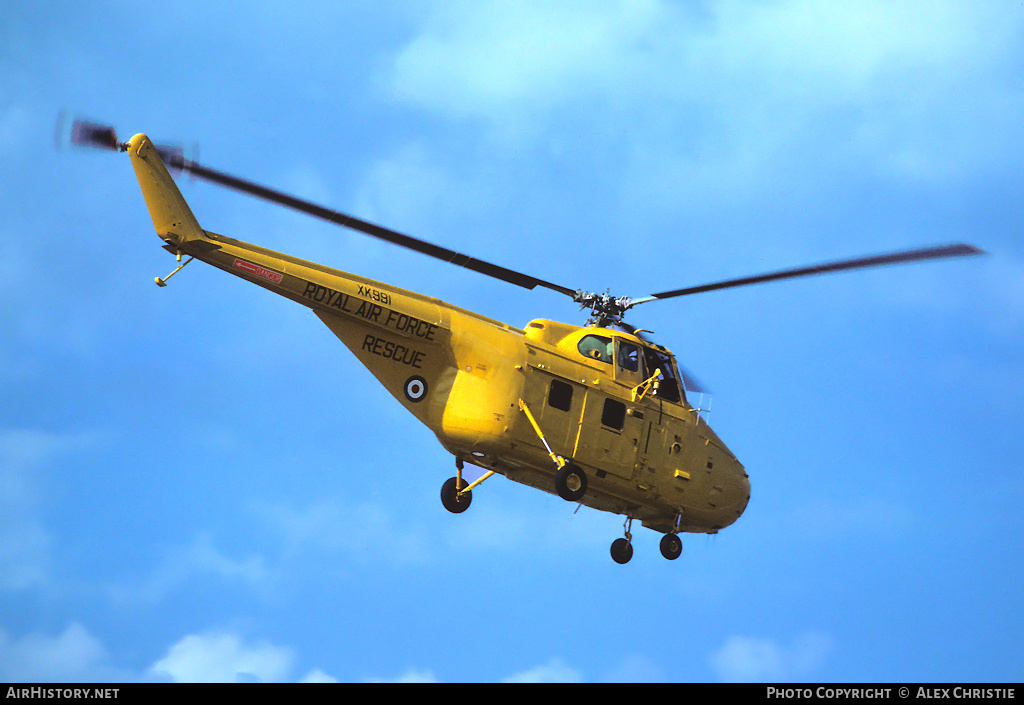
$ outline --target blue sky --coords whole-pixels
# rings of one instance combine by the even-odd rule
[[[0,680],[525,681],[1020,681],[1024,672],[1022,411],[1024,392],[1024,178],[1024,6],[1008,1],[557,2],[476,2],[250,3],[243,12],[217,3],[5,3],[0,18]],[[750,472],[752,500],[741,520],[716,536],[685,535],[682,559],[665,562],[653,531],[634,531],[634,560],[619,567],[607,552],[623,521],[496,477],[481,486],[468,513],[449,515],[437,495],[454,462],[309,311],[206,266],[193,264],[162,290],[152,283],[175,266],[154,234],[127,157],[54,147],[54,123],[61,110],[194,148],[203,163],[562,285],[632,296],[828,260],[965,240],[988,256],[795,280],[648,304],[630,313],[715,392],[709,421]],[[525,291],[185,178],[180,185],[203,227],[434,296],[520,327],[536,317],[581,323],[585,317],[569,299],[545,290]]]

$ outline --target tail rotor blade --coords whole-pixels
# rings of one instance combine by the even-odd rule
[[[117,151],[120,146],[115,129],[111,126],[76,119],[72,124],[70,136],[70,142],[75,145],[92,147]]]

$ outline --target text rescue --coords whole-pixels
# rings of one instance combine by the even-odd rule
[[[308,281],[301,296],[315,302],[351,315],[360,317],[401,333],[428,341],[434,341],[438,325],[391,310],[369,300],[357,299],[358,307],[349,295]],[[369,334],[364,339],[361,349],[375,355],[419,369],[426,356],[425,352]],[[379,301],[391,304],[391,295],[372,288],[360,286],[360,296],[367,296]]]

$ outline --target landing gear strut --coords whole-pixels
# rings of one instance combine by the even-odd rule
[[[580,467],[556,454],[551,448],[534,416],[525,402],[520,398],[519,405],[541,442],[547,450],[549,456],[558,469],[556,473],[554,483],[557,494],[567,501],[576,502],[583,497],[587,489],[587,476]]]

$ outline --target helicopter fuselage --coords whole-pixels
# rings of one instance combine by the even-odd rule
[[[191,256],[310,308],[408,411],[418,418],[458,460],[554,494],[556,472],[569,461],[587,474],[586,492],[576,501],[600,510],[622,514],[662,533],[714,533],[737,520],[747,505],[751,485],[743,467],[687,400],[672,354],[664,348],[623,331],[536,320],[519,329],[432,298],[207,231],[199,226],[149,139],[139,134],[126,144],[156,230],[170,252]]]

